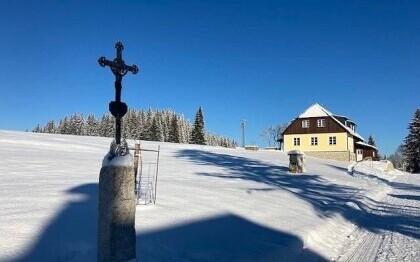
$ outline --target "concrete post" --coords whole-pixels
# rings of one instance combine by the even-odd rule
[[[136,246],[135,221],[135,215],[136,205],[134,188],[135,184],[134,170],[133,166],[132,155],[129,154],[124,156],[115,156],[111,161],[105,161],[100,171],[99,186],[98,230],[98,246],[97,261],[102,262],[111,262],[136,261]]]
[[[303,152],[297,150],[293,150],[288,152],[289,158],[289,172],[296,173],[302,173],[306,171],[305,169],[305,165],[304,154]]]

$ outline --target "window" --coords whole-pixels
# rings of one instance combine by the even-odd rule
[[[332,136],[330,137],[329,138],[329,145],[336,145],[336,136]]]
[[[318,119],[317,122],[317,127],[325,127],[325,119]]]
[[[300,146],[300,138],[294,138],[294,146]]]
[[[311,137],[311,146],[317,146],[318,144],[318,138],[316,137]]]
[[[309,120],[303,120],[302,123],[302,128],[309,128]]]

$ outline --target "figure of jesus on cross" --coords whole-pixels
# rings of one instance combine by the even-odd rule
[[[104,67],[108,65],[115,76],[115,90],[116,92],[115,97],[115,101],[111,101],[109,104],[109,109],[111,113],[115,118],[115,128],[116,126],[115,139],[117,146],[121,144],[121,124],[122,118],[127,112],[127,105],[121,101],[122,78],[129,72],[137,74],[139,70],[136,65],[131,65],[133,66],[126,65],[122,57],[123,44],[120,42],[115,43],[116,53],[116,58],[112,61],[108,60],[104,57],[100,57],[98,61],[100,66]]]

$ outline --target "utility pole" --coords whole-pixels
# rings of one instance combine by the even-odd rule
[[[247,120],[243,119],[241,121],[242,140],[242,147],[246,148],[245,147],[245,125],[246,121]]]

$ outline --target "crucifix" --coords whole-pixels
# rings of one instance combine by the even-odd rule
[[[108,60],[104,57],[100,57],[98,61],[100,66],[104,67],[108,65],[115,76],[115,101],[111,101],[109,104],[109,109],[111,113],[115,118],[115,125],[116,129],[115,136],[116,144],[119,145],[121,144],[121,122],[122,118],[127,112],[127,105],[121,101],[122,78],[129,72],[137,74],[139,70],[136,65],[131,65],[133,66],[126,65],[122,57],[122,52],[124,48],[122,42],[118,42],[115,44],[116,52],[116,58],[112,61]]]

